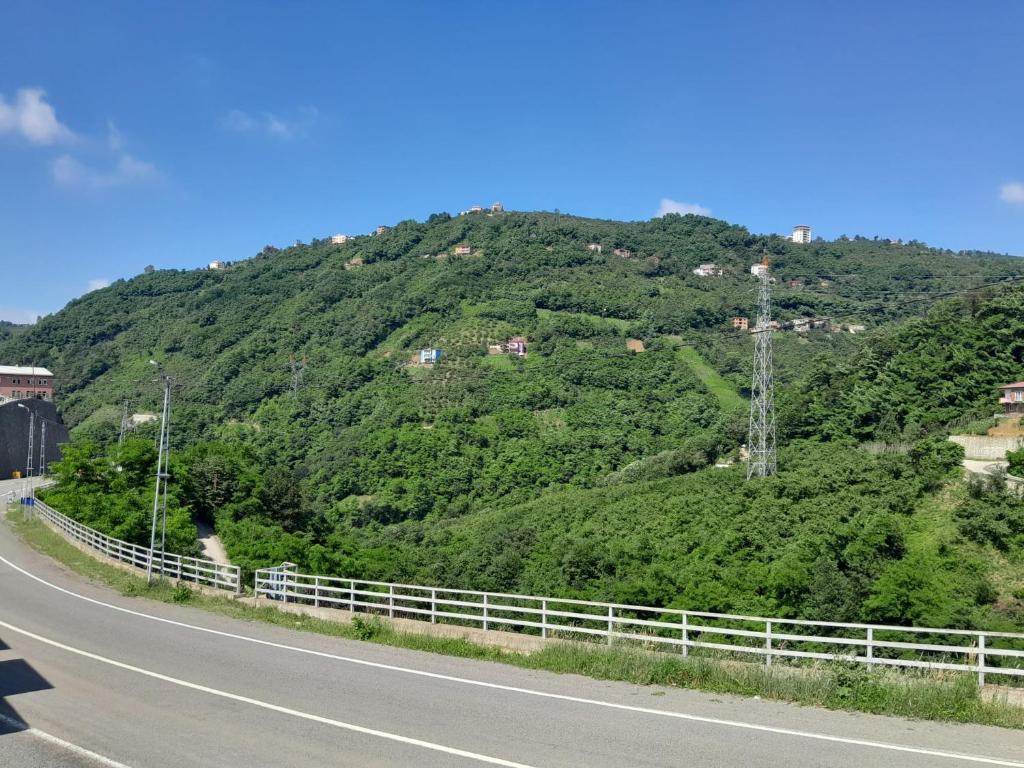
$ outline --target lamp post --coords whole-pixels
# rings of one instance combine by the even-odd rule
[[[17,403],[18,407],[26,410],[29,414],[28,446],[26,466],[25,481],[23,485],[23,499],[30,498],[33,490],[32,482],[33,468],[33,455],[35,424],[35,411],[22,403]]]
[[[163,485],[164,523],[163,530],[161,556],[161,572],[163,572],[164,554],[164,548],[166,541],[166,501],[168,472],[167,459],[169,448],[167,441],[169,434],[170,402],[171,387],[173,380],[168,375],[164,375],[159,378],[164,384],[164,395],[158,451],[158,461],[155,480],[155,486],[152,519],[151,524],[151,539],[149,556],[147,566],[147,582],[152,583],[153,560],[155,551],[157,518],[160,510],[161,492],[161,482]],[[160,367],[156,361],[150,360],[150,364]]]

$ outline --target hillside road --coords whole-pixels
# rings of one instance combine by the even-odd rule
[[[4,521],[0,526],[0,713],[107,759],[107,763],[66,753],[67,766],[116,765],[150,768],[174,765],[258,768],[313,766],[584,766],[602,768],[626,766],[889,766],[893,767],[995,765],[1024,767],[1024,732],[985,727],[927,723],[798,707],[772,702],[560,675],[298,632],[279,627],[238,621],[185,606],[129,598],[83,579],[22,544]],[[24,734],[0,734],[0,765],[23,765]]]

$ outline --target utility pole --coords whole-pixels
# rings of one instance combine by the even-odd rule
[[[165,455],[168,451],[167,438],[169,431],[170,402],[171,388],[173,380],[168,375],[163,375],[161,379],[164,385],[164,395],[158,451],[158,459],[151,529],[151,541],[149,558],[147,566],[147,582],[152,583],[152,573],[156,536],[157,517],[160,509],[161,491],[161,483],[163,484],[164,502],[166,506],[166,487],[169,474],[166,470],[166,460]],[[164,554],[161,549],[161,571],[163,570]]]
[[[44,418],[41,425],[40,453],[39,464],[39,473],[40,477],[44,477],[46,472],[46,428],[48,420]]]
[[[309,358],[303,357],[300,362],[294,355],[290,356],[291,376],[291,382],[293,393],[297,393],[303,384],[303,378],[304,372]]]
[[[119,446],[123,444],[126,435],[130,428],[129,405],[129,400],[125,399],[123,403],[123,410],[118,443]]]
[[[768,476],[776,474],[776,421],[774,407],[774,386],[771,326],[770,291],[768,260],[766,255],[761,264],[762,268],[758,273],[759,278],[758,315],[754,331],[755,345],[749,423],[747,470],[747,478]]]

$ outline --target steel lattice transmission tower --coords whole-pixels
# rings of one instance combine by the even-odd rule
[[[758,273],[759,280],[758,311],[757,322],[753,332],[755,344],[749,423],[747,470],[747,479],[772,475],[776,474],[776,421],[774,407],[774,387],[769,274],[767,258],[765,258]]]

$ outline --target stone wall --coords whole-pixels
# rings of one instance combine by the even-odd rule
[[[1024,437],[1000,437],[969,435],[954,435],[948,439],[964,447],[966,458],[980,460],[1004,460],[1008,451],[1019,450],[1024,444]]]

